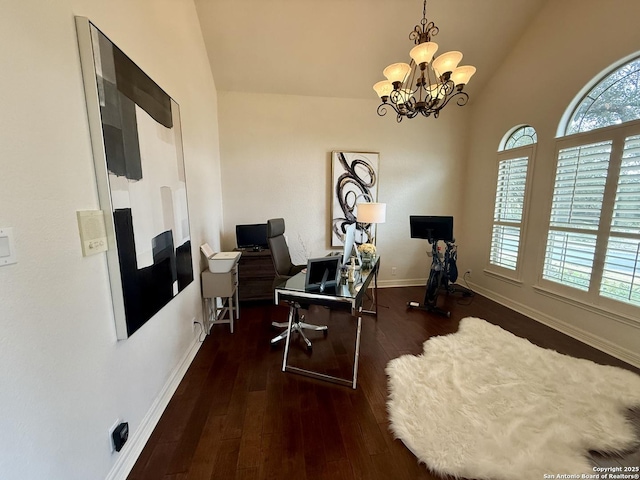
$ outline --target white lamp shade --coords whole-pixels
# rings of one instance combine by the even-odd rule
[[[456,68],[453,72],[451,76],[451,80],[457,85],[461,85],[467,84],[469,80],[476,72],[476,68],[472,66],[461,66]]]
[[[446,92],[444,88],[443,89],[441,84],[432,84],[427,89],[432,98],[442,99],[446,96]]]
[[[392,100],[397,100],[397,102],[395,103],[402,104],[409,103],[410,100],[413,95],[413,91],[406,89],[401,89],[396,91],[397,95],[397,98],[392,97]]]
[[[437,75],[441,76],[447,72],[453,72],[456,68],[462,59],[463,55],[460,51],[451,51],[443,54],[438,57],[432,62],[432,66],[435,71]]]
[[[357,205],[357,221],[360,223],[384,223],[386,220],[386,203],[379,203],[373,202],[371,203],[362,203]]]
[[[410,57],[414,60],[416,64],[426,63],[430,62],[437,51],[439,47],[437,43],[433,42],[426,42],[418,45],[413,48],[410,52]]]
[[[394,82],[398,82],[402,83],[409,72],[410,72],[411,68],[408,63],[394,63],[385,68],[383,71],[384,76],[392,83]]]
[[[376,92],[380,98],[386,96],[388,97],[393,89],[393,88],[392,84],[388,81],[386,80],[382,80],[384,81],[377,82],[373,87],[373,88]]]

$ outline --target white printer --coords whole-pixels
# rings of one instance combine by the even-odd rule
[[[239,260],[242,252],[217,252],[216,254],[206,242],[200,248],[205,257],[207,258],[209,271],[213,273],[226,273],[231,271]]]

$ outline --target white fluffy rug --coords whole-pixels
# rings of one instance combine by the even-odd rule
[[[625,409],[640,405],[640,376],[619,368],[600,365],[541,348],[481,319],[468,317],[462,320],[458,333],[430,338],[424,345],[424,353],[418,356],[406,355],[390,361],[386,369],[390,390],[388,409],[393,433],[423,462],[433,471],[463,477],[494,480],[543,479],[545,474],[594,474],[586,456],[589,450],[609,452],[626,450],[636,445],[633,428],[625,418]]]

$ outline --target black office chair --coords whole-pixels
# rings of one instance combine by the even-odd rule
[[[284,237],[285,227],[284,219],[280,218],[267,220],[267,239],[276,274],[274,282],[274,288],[281,283],[302,271],[307,265],[293,265],[288,246]],[[299,310],[302,308],[306,309],[309,306],[303,306],[296,302],[291,302],[289,309],[289,317],[292,317],[291,330],[288,329],[289,322],[272,322],[273,326],[287,329],[271,340],[271,346],[286,338],[291,333],[298,332],[304,341],[308,350],[311,350],[311,343],[304,333],[303,329],[318,331],[323,331],[326,337],[328,327],[309,324],[304,322],[304,315],[300,315]]]

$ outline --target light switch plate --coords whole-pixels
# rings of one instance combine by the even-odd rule
[[[0,228],[0,266],[4,266],[12,264],[17,263],[17,258],[15,248],[14,237],[13,232],[13,228],[9,227]]]
[[[83,256],[88,256],[107,251],[108,247],[104,218],[104,213],[100,210],[92,210],[90,211],[77,211],[77,218],[82,248]]]

